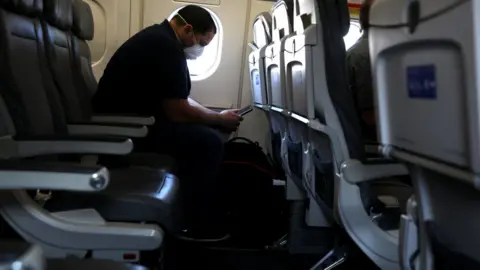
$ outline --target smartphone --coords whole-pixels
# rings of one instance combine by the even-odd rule
[[[246,107],[239,110],[238,115],[243,116],[244,116],[249,113],[253,111],[253,106],[251,105],[247,106]]]

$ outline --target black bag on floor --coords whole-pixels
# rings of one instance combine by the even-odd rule
[[[224,184],[225,206],[228,213],[229,227],[233,240],[238,243],[266,245],[277,239],[286,232],[287,225],[286,210],[286,204],[284,187],[273,186],[273,179],[285,179],[285,177],[276,173],[275,165],[272,161],[263,151],[259,144],[251,141],[245,138],[237,137],[232,139],[226,143],[225,148],[224,161],[221,170],[220,177],[222,183]]]

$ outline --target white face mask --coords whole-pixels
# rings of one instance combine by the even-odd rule
[[[198,58],[203,54],[204,48],[204,47],[198,44],[191,47],[185,48],[184,51],[187,59],[192,60],[194,60]]]

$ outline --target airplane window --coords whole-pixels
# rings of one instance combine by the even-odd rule
[[[221,58],[223,35],[223,29],[219,17],[209,9],[205,8],[206,10],[210,12],[216,24],[217,28],[217,33],[213,39],[208,46],[206,46],[202,55],[202,56],[194,60],[187,60],[191,78],[194,81],[198,81],[203,80],[211,76],[215,72],[219,65]],[[179,8],[172,13],[169,17],[169,20],[173,18],[181,8]]]
[[[358,40],[362,35],[363,32],[362,31],[359,22],[355,21],[351,21],[349,32],[347,34],[344,38],[344,39],[346,50],[350,49]]]

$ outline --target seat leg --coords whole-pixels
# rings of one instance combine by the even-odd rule
[[[345,247],[340,247],[342,248],[335,248],[330,251],[312,267],[311,266],[310,270],[331,270],[341,265],[347,260],[348,254]]]

